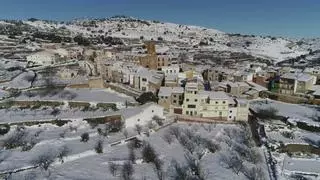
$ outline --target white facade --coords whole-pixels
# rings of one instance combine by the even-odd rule
[[[237,107],[229,107],[228,121],[231,121],[236,120],[237,116]]]
[[[165,76],[170,75],[178,75],[179,73],[180,67],[177,65],[173,65],[171,66],[163,66],[161,69],[163,73],[164,71]]]
[[[163,115],[164,108],[156,104],[152,103],[151,104],[147,104],[143,106],[139,107],[137,107],[141,109],[137,109],[137,113],[133,113],[133,114],[126,117],[125,118],[125,128],[133,128],[137,125],[144,126],[148,124],[148,122],[150,122],[154,116],[157,116],[161,118],[164,118],[164,113]]]

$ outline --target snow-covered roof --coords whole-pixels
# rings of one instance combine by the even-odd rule
[[[143,109],[145,109],[151,106],[157,106],[162,108],[162,107],[154,103],[146,103],[146,104],[139,106],[131,108],[128,108],[120,110],[120,114],[122,115],[124,119],[127,119],[134,116],[139,114],[145,110]]]
[[[181,87],[160,87],[159,91],[158,96],[169,96],[173,93],[180,93],[180,94],[184,92],[184,89]]]
[[[292,79],[299,81],[307,81],[312,80],[313,76],[309,75],[310,74],[300,73],[287,73],[281,76],[283,77],[281,78]]]
[[[312,90],[314,91],[313,95],[320,96],[320,85],[313,85]]]
[[[203,97],[209,97],[211,99],[229,99],[229,97],[225,92],[219,91],[199,91],[199,95]]]
[[[167,81],[175,81],[178,77],[178,75],[172,75],[170,74],[166,76],[165,79]]]
[[[267,88],[253,82],[247,82],[252,88],[253,89],[254,89],[260,92],[261,91],[267,91],[268,89]]]

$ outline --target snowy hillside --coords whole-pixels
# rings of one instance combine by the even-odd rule
[[[299,41],[293,41],[282,38],[268,37],[234,34],[229,34],[213,29],[208,29],[203,27],[183,25],[153,21],[148,21],[131,18],[122,18],[113,18],[98,20],[77,20],[70,22],[65,22],[61,23],[44,21],[25,21],[23,22],[39,29],[48,31],[49,30],[64,29],[69,31],[73,35],[80,34],[80,33],[87,37],[110,36],[125,39],[157,40],[172,43],[177,42],[186,46],[192,47],[196,46],[199,48],[211,49],[217,51],[243,52],[255,56],[271,60],[275,62],[279,62],[287,59],[296,57],[308,53],[308,48],[300,46],[296,43]]]

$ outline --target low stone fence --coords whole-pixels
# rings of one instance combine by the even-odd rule
[[[227,124],[235,124],[239,122],[233,121],[228,121],[227,118],[219,118],[221,117],[213,118],[205,118],[195,117],[180,115],[176,115],[175,120],[180,122],[184,122],[199,123],[210,123]]]
[[[264,91],[260,93],[260,97],[266,98],[266,97],[271,99],[288,103],[297,104],[307,104],[320,105],[320,99],[308,99],[308,98],[291,95],[283,94],[276,93],[268,91]]]

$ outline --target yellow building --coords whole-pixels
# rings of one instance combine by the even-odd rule
[[[137,57],[139,62],[139,65],[144,67],[156,70],[162,70],[160,69],[164,66],[169,66],[170,62],[170,58],[168,56],[164,55],[159,56],[157,55],[154,42],[150,41],[151,42],[146,42],[147,54],[147,55],[139,57]]]
[[[190,82],[186,84],[184,97],[184,101],[182,107],[182,114],[185,115],[203,118],[206,118],[214,120],[220,120],[224,121],[231,120],[248,120],[248,111],[249,107],[247,101],[235,100],[227,95],[225,92],[217,91],[206,91],[199,89],[199,83],[190,83]]]
[[[159,96],[158,104],[165,108],[168,112],[172,108],[177,107],[181,107],[182,102],[183,104],[183,99],[184,89],[181,87],[162,87],[159,89],[158,98]]]

